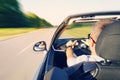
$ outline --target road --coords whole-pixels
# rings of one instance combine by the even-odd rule
[[[38,52],[34,52],[32,48],[33,48],[33,46],[36,42],[44,40],[49,46],[50,42],[50,41],[54,32],[56,28],[50,28],[48,29],[44,29],[28,33],[23,34],[18,36],[17,37],[2,41],[0,41],[0,80],[32,80],[33,77],[41,63],[42,59],[44,58],[44,54]]]

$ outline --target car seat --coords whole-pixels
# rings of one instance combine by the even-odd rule
[[[105,59],[105,61],[97,63],[96,63],[98,67],[98,70],[96,75],[96,79],[99,80],[120,80],[120,75],[119,77],[120,73],[120,21],[118,21],[120,20],[116,21],[113,23],[105,27],[105,29],[103,30],[98,38],[97,42],[96,43],[96,53],[101,57]]]

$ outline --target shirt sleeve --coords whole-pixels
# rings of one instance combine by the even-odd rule
[[[79,63],[84,61],[88,61],[88,57],[86,55],[82,55],[77,57],[72,57],[68,59],[67,60],[67,64],[69,67]]]
[[[104,60],[104,59],[98,56],[88,55],[83,55],[76,57],[72,57],[68,59],[67,60],[67,64],[69,67],[79,63],[81,62],[85,62],[92,61],[90,62],[94,61],[98,61],[97,62]]]
[[[104,61],[104,59],[102,57],[90,55],[87,55],[89,60],[87,61],[98,61],[96,62]]]

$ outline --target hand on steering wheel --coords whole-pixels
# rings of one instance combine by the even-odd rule
[[[66,44],[66,47],[70,47],[74,48],[75,44],[76,44],[77,40],[72,41],[71,39],[70,42],[69,40]]]
[[[89,46],[89,40],[87,39],[85,40],[81,40],[81,42],[82,42],[88,46]]]

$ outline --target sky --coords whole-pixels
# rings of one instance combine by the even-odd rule
[[[17,0],[20,2],[22,10],[25,12],[32,12],[39,16],[40,17],[45,19],[49,22],[54,25],[59,25],[67,16],[75,14],[84,13],[91,12],[106,11],[110,11],[112,10],[117,11],[119,10],[120,12],[120,0]]]

